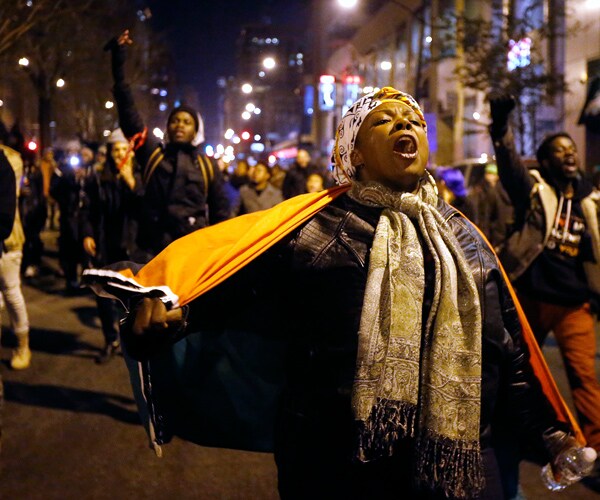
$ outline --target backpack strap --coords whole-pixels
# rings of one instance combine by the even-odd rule
[[[144,185],[147,185],[153,173],[160,163],[164,158],[164,155],[160,146],[156,146],[158,147],[152,152],[144,170],[142,174],[142,180]]]
[[[208,195],[208,189],[214,178],[214,168],[212,162],[201,154],[199,154],[197,158],[198,158],[199,167],[203,177],[204,183],[204,194],[206,198]]]

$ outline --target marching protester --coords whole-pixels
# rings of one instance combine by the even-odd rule
[[[13,351],[10,363],[11,369],[22,370],[30,367],[31,353],[29,346],[29,319],[21,286],[21,266],[25,237],[18,209],[14,214],[12,229],[8,237],[2,239],[2,251],[0,255],[0,292],[1,296],[0,305],[2,301],[8,313],[13,332],[17,339],[17,348]],[[7,146],[0,144],[0,150],[5,162],[7,158],[14,173],[16,195],[18,199],[23,171],[23,162],[20,154]],[[16,209],[17,201],[11,196],[6,196],[7,201],[13,201]]]
[[[510,115],[515,105],[515,98],[505,94],[494,94],[489,97],[492,120],[490,131],[494,146],[500,179],[514,206],[515,230],[507,239],[499,256],[516,288],[537,340],[542,346],[550,330],[554,333],[563,357],[575,407],[588,445],[596,450],[600,451],[600,384],[595,367],[597,352],[594,314],[597,314],[600,289],[600,231],[598,221],[600,197],[591,184],[581,173],[577,148],[572,138],[565,131],[549,135],[540,143],[536,155],[540,170],[527,170],[516,150],[511,129],[508,124]],[[596,467],[595,474],[596,487],[600,489],[600,470]]]
[[[554,386],[525,324],[521,324],[512,296],[496,260],[475,228],[437,195],[434,181],[426,169],[429,153],[426,120],[417,102],[409,95],[388,87],[364,96],[348,109],[339,125],[333,152],[338,188],[292,198],[267,211],[247,215],[181,238],[139,270],[114,265],[121,272],[87,270],[86,283],[124,297],[127,282],[132,286],[131,310],[122,332],[129,354],[142,360],[151,435],[158,447],[166,409],[157,388],[165,384],[171,397],[183,372],[182,386],[188,387],[194,366],[211,354],[185,348],[193,332],[239,332],[237,343],[243,343],[244,331],[285,342],[284,381],[273,423],[279,491],[282,498],[505,498],[495,454],[495,434],[509,432],[530,445],[542,461],[551,463],[556,477],[562,477],[564,453],[583,449],[577,425],[566,417],[564,402],[547,388]],[[580,478],[591,465],[593,449],[579,456],[573,480]],[[210,384],[212,364],[202,363],[203,380]],[[140,295],[138,285],[152,288],[148,296]],[[237,409],[243,396],[235,396],[230,408]],[[185,422],[201,422],[189,413]],[[226,313],[236,306],[239,314]]]
[[[195,230],[228,218],[230,214],[229,201],[223,187],[222,173],[215,162],[200,151],[199,145],[204,142],[204,126],[200,114],[190,106],[182,105],[170,111],[167,122],[167,144],[161,145],[147,131],[135,105],[130,87],[126,80],[124,68],[128,46],[133,43],[127,30],[120,37],[110,41],[105,48],[111,51],[114,86],[113,90],[119,117],[120,127],[128,140],[134,140],[136,144],[135,156],[140,168],[136,175],[135,190],[139,198],[137,214],[138,231],[136,260],[144,262],[157,254],[172,241]]]
[[[85,187],[86,203],[80,213],[82,240],[84,250],[90,258],[92,265],[96,267],[106,265],[116,261],[127,260],[132,252],[133,238],[132,214],[134,207],[134,196],[132,190],[135,184],[133,155],[129,150],[129,143],[118,128],[111,135],[108,140],[109,148],[109,155],[100,170],[95,171],[87,178]],[[95,359],[97,363],[102,364],[110,360],[118,351],[120,345],[119,336],[119,321],[122,314],[117,303],[109,298],[97,296],[96,300],[105,342],[104,348]]]

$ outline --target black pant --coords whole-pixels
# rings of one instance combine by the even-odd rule
[[[351,417],[344,415],[349,409],[332,418],[311,418],[285,411],[281,413],[277,427],[275,449],[275,458],[278,469],[278,485],[280,497],[284,500],[323,499],[357,500],[388,499],[440,500],[447,497],[441,494],[419,491],[412,485],[415,472],[412,460],[411,444],[405,442],[405,449],[399,448],[393,456],[366,463],[357,462],[353,457],[355,433]],[[504,496],[497,463],[493,449],[489,448],[482,451],[482,459],[486,483],[485,488],[479,498],[487,500],[503,500]]]
[[[119,337],[119,327],[120,311],[117,303],[112,299],[98,296],[96,297],[98,312],[100,319],[105,342],[107,345],[117,341]]]

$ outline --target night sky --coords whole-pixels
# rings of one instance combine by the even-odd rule
[[[218,0],[214,1],[198,0],[149,0],[148,4],[152,11],[152,23],[156,28],[165,33],[175,65],[178,85],[193,85],[198,91],[201,110],[208,130],[212,129],[211,117],[216,114],[217,81],[219,77],[235,74],[235,43],[243,25],[270,21],[274,24],[304,23],[308,14],[309,0]]]

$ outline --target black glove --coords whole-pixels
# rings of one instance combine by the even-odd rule
[[[125,46],[118,43],[118,37],[114,37],[108,41],[103,48],[104,51],[111,51],[111,65],[113,77],[115,84],[121,83],[125,81],[125,74],[124,69],[126,58],[126,50]]]
[[[516,101],[514,97],[507,93],[495,93],[490,93],[488,97],[490,104],[490,110],[492,121],[490,127],[490,131],[493,137],[501,137],[506,133],[508,124],[508,119],[511,112],[515,107]]]

